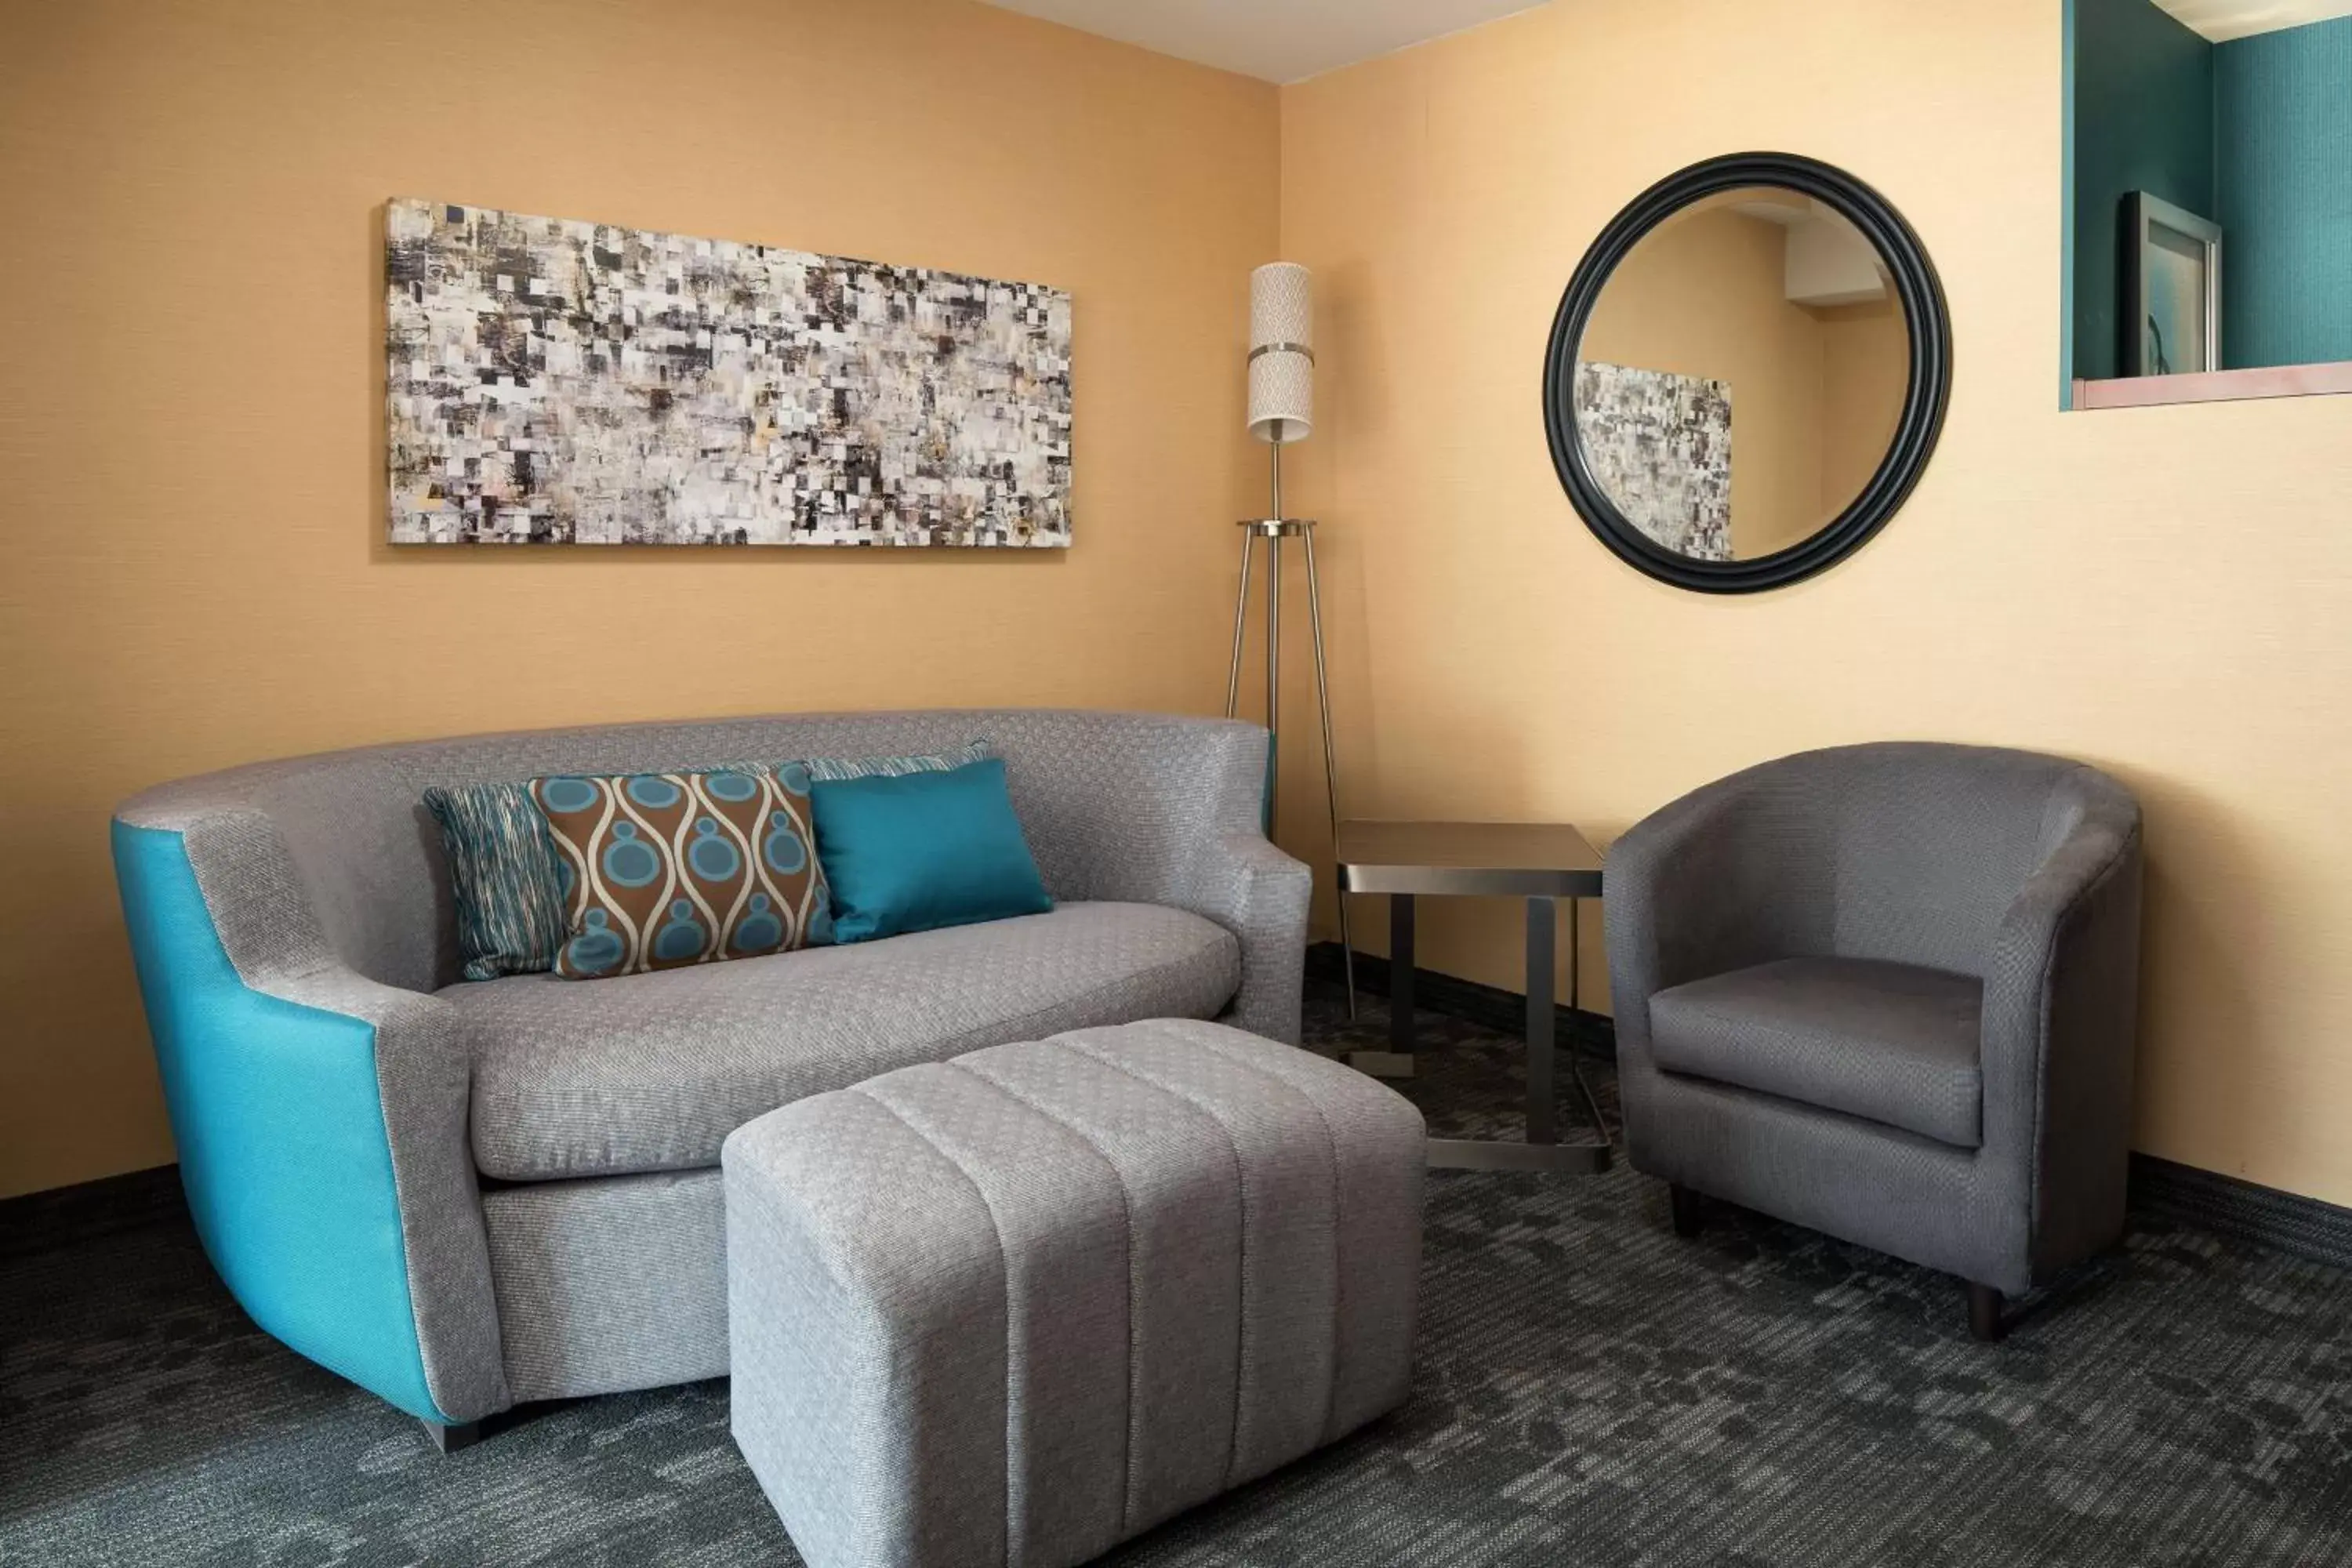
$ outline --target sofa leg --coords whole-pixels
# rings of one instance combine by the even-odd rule
[[[1975,1340],[1981,1342],[1994,1342],[2001,1339],[2003,1332],[2002,1318],[2003,1296],[2000,1289],[1970,1281],[1967,1286],[1969,1331]]]
[[[446,1424],[423,1420],[422,1424],[436,1448],[445,1456],[457,1452],[472,1446],[480,1439],[481,1432],[479,1422]]]
[[[1700,1194],[1680,1184],[1670,1184],[1669,1193],[1673,1227],[1677,1236],[1686,1238],[1695,1237],[1700,1232],[1702,1217]]]

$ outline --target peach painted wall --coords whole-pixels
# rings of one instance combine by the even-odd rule
[[[1893,442],[1906,392],[1910,359],[1906,321],[1901,307],[1891,295],[1879,301],[1826,308],[1814,313],[1821,325],[1823,351],[1823,400],[1822,516],[1832,516],[1852,502],[1873,477]]]
[[[1571,818],[1606,837],[1683,791],[1752,762],[1811,746],[1896,736],[2001,743],[2066,752],[2115,771],[2146,802],[2150,864],[2137,1143],[2151,1152],[2339,1203],[2352,1203],[2352,397],[2067,413],[2053,408],[2061,330],[2060,8],[2045,0],[1929,5],[1895,0],[1568,0],[1283,91],[1283,254],[1317,269],[1320,424],[1289,461],[1304,508],[1321,521],[1348,805],[1360,815]],[[1906,213],[1941,269],[1956,331],[1955,382],[1943,444],[1908,506],[1850,562],[1801,586],[1739,599],[1681,593],[1623,568],[1580,526],[1550,469],[1538,396],[1547,331],[1561,289],[1587,244],[1624,201],[1680,165],[1756,147],[1808,153],[1853,169]],[[1423,918],[1425,962],[1478,980],[1517,987],[1516,910],[1433,902]],[[1294,848],[1319,842],[1311,748],[1290,747],[1285,817]],[[1598,910],[1582,925],[1588,973],[1600,961]],[[1359,931],[1383,930],[1379,900],[1362,900]]]
[[[1265,453],[1238,435],[1245,269],[1279,251],[1318,268],[1320,421],[1286,466],[1321,538],[1348,808],[1360,814],[1570,816],[1605,837],[1678,792],[1748,762],[1810,745],[1905,734],[2045,747],[2111,767],[2148,804],[2151,866],[2140,1146],[2288,1189],[2352,1203],[2352,826],[2343,814],[2352,625],[2352,399],[2316,398],[2063,415],[2049,407],[2059,340],[2058,8],[2032,0],[1935,8],[1876,0],[1686,0],[1554,5],[1281,91],[953,0],[421,1],[389,12],[272,0],[89,0],[0,12],[0,483],[12,552],[0,581],[0,851],[21,889],[0,921],[0,1194],[71,1182],[171,1157],[104,856],[110,804],[152,781],[275,753],[516,724],[913,702],[1094,702],[1204,710],[1220,696],[1234,547],[1229,519],[1261,505]],[[1077,548],[1065,557],[395,553],[383,546],[379,204],[402,193],[1045,280],[1076,293]],[[1622,569],[1581,530],[1549,469],[1537,397],[1545,329],[1576,258],[1614,209],[1657,175],[1711,153],[1761,145],[1850,166],[1903,207],[1943,271],[1958,341],[1945,443],[1906,510],[1853,561],[1799,588],[1733,601],[1682,595]],[[740,640],[686,691],[644,669],[565,679],[561,629],[580,616],[677,617]],[[1433,905],[1423,956],[1440,969],[1517,986],[1513,910]],[[1285,842],[1318,856],[1322,803],[1307,731],[1286,748]],[[1297,603],[1286,712],[1312,714]],[[1585,973],[1599,969],[1598,910],[1585,912]]]
[[[158,1163],[173,1157],[116,906],[105,837],[112,804],[147,783],[276,754],[486,729],[702,714],[944,703],[1055,703],[1207,711],[1221,700],[1234,545],[1231,521],[1256,504],[1262,452],[1242,434],[1247,271],[1276,250],[1276,89],[960,0],[415,0],[392,7],[261,0],[79,0],[0,9],[0,484],[10,552],[0,580],[0,855],[16,889],[0,919],[0,1195]],[[1075,293],[1076,548],[1067,553],[389,550],[384,529],[381,204],[401,194],[1048,282]],[[692,641],[708,658],[572,660],[583,622]]]

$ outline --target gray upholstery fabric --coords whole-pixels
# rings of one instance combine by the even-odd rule
[[[1245,943],[1235,1023],[1270,1037],[1296,1040],[1309,872],[1266,844],[1259,828],[1266,737],[1260,727],[1233,721],[1058,710],[951,710],[893,713],[791,715],[519,732],[392,745],[262,763],[159,786],[125,804],[120,815],[137,825],[173,827],[239,808],[261,813],[278,828],[288,860],[282,885],[299,891],[305,920],[347,966],[391,986],[428,993],[459,978],[454,913],[439,837],[421,802],[424,788],[570,772],[608,773],[704,766],[749,759],[941,752],[983,737],[1006,762],[1012,796],[1049,892],[1057,900],[1164,903],[1217,919]]]
[[[1240,939],[1242,969],[1240,987],[1221,1020],[1255,1034],[1293,1045],[1299,1043],[1308,900],[1311,895],[1312,873],[1269,841],[1254,826],[1246,830],[1227,830],[1201,847],[1173,903],[1218,922]]]
[[[1059,900],[1160,904],[1215,921],[1239,943],[1239,977],[1224,1017],[1272,1038],[1297,1039],[1309,872],[1265,842],[1257,826],[1266,740],[1261,728],[1227,721],[1066,710],[982,710],[895,713],[780,716],[515,733],[386,746],[266,763],[154,787],[120,808],[126,823],[183,832],[205,898],[233,964],[248,985],[278,994],[300,981],[311,1003],[376,1023],[378,1066],[428,1385],[444,1411],[462,1420],[507,1404],[497,1300],[469,1152],[465,1053],[456,1041],[454,1008],[429,994],[458,978],[454,914],[439,837],[421,803],[425,787],[570,773],[699,766],[744,759],[940,752],[984,736],[1007,762],[1011,792],[1050,892]]]
[[[529,1181],[715,1165],[725,1136],[750,1119],[803,1096],[846,1087],[881,1071],[1062,1030],[1154,1016],[1213,1017],[1239,985],[1239,946],[1231,932],[1199,916],[1160,905],[1075,902],[1041,915],[677,970],[579,983],[541,973],[457,984],[439,994],[462,1020],[474,1051],[473,1152],[481,1172],[504,1180]]]
[[[1873,960],[1792,957],[1674,986],[1649,998],[1653,1053],[1659,1068],[1842,1111],[1968,1148],[1979,1143],[1981,1085],[1978,1061],[1980,983],[1972,977]]]
[[[725,1144],[733,1431],[754,1472],[813,1568],[994,1563],[1040,1568],[1085,1561],[1175,1512],[1306,1453],[1402,1401],[1408,1388],[1419,1249],[1423,1124],[1402,1097],[1326,1059],[1208,1023],[1159,1021],[995,1047],[792,1104],[740,1129]]]
[[[514,1401],[551,1399],[658,1386],[723,1375],[728,1367],[725,1298],[725,1227],[720,1173],[716,1169],[491,1188],[481,1198],[503,1331],[506,1378]]]
[[[2133,1078],[2141,866],[2139,810],[2130,793],[2103,773],[2066,760],[2011,751],[1891,742],[1805,753],[1748,770],[1685,796],[1629,830],[1609,851],[1606,917],[1629,1152],[1637,1169],[1982,1283],[2015,1292],[2108,1244],[2120,1233]],[[1979,1147],[1964,1149],[1855,1117],[1663,1069],[1655,1048],[1653,1000],[1681,984],[1788,958],[1860,958],[1920,966],[1981,981]]]

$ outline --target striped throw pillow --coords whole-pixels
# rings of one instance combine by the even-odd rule
[[[468,981],[549,970],[569,931],[560,864],[546,820],[521,783],[427,788],[423,800],[438,826],[449,865],[463,974]]]
[[[793,769],[802,770],[808,781],[836,781],[876,776],[905,776],[919,773],[949,772],[994,755],[987,740],[976,740],[954,752],[939,755],[876,756],[852,759],[806,759],[773,764],[780,775],[793,777]]]

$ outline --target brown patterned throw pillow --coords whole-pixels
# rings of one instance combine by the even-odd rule
[[[797,949],[826,907],[826,891],[814,857],[806,786],[762,772],[720,772],[535,778],[529,789],[552,831],[571,931],[557,957],[555,973],[572,979],[621,975]]]

